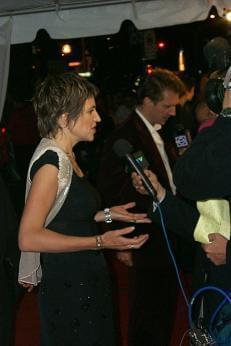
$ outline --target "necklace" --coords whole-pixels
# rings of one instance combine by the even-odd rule
[[[63,150],[68,157],[71,163],[73,169],[77,176],[81,177],[85,176],[84,175],[82,171],[78,165],[76,161],[75,155],[72,151],[70,152],[65,151],[64,147],[57,143],[57,141],[54,137],[53,140],[56,144],[59,147]]]
[[[81,169],[78,165],[76,161],[74,153],[70,153],[66,152],[66,154],[68,157],[72,165],[74,172],[78,175],[76,176],[83,177],[84,175]]]

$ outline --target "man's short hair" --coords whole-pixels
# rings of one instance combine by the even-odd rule
[[[151,76],[147,77],[140,86],[137,91],[137,103],[138,105],[142,104],[145,97],[149,97],[154,103],[156,103],[163,99],[163,92],[166,90],[170,90],[174,92],[180,96],[184,91],[184,86],[182,82],[178,76],[173,72],[166,69],[156,68]]]

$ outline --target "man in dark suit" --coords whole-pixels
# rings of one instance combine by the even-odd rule
[[[19,290],[17,283],[17,276],[19,257],[19,251],[17,245],[17,219],[6,187],[0,175],[0,178],[0,230],[0,345],[9,346],[14,345],[16,301]]]
[[[155,172],[162,185],[175,193],[175,188],[172,178],[171,166],[177,156],[175,148],[167,145],[159,132],[161,128],[171,116],[175,116],[176,109],[182,90],[182,83],[174,73],[164,69],[156,69],[151,77],[147,77],[137,91],[137,106],[127,121],[111,135],[106,143],[101,163],[98,183],[98,187],[103,197],[105,206],[132,201],[136,202],[136,210],[140,212],[146,211],[149,203],[149,198],[136,192],[132,184],[128,165],[113,153],[113,145],[120,138],[126,139],[133,146],[134,152],[141,151],[149,164],[149,168]],[[131,287],[129,295],[131,299],[129,329],[129,346],[169,345],[173,320],[175,311],[176,295],[176,280],[175,275],[162,232],[155,225],[136,225],[136,233],[148,232],[151,240],[140,250],[117,255],[123,262],[131,266]]]

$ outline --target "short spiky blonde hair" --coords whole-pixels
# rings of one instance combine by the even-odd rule
[[[59,75],[53,75],[49,76],[37,87],[36,92],[33,98],[33,105],[38,118],[38,128],[39,132],[42,137],[49,137],[56,134],[59,128],[58,119],[62,114],[67,113],[69,120],[75,120],[82,110],[85,103],[88,98],[98,96],[98,88],[85,79],[78,76],[77,74],[68,72],[69,73],[63,73]]]

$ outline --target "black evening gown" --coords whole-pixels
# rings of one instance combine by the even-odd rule
[[[107,265],[102,251],[88,250],[68,253],[45,253],[41,254],[41,259],[43,274],[40,286],[39,296],[41,335],[41,346],[112,346],[116,345],[110,281]],[[78,177],[73,171],[72,181],[68,195],[61,209],[52,221],[47,228],[66,235],[77,236],[91,236],[97,234],[97,228],[94,216],[98,210],[100,205],[100,200],[96,191],[90,184],[85,177]],[[35,173],[38,168],[47,163],[56,165],[58,168],[58,158],[57,154],[51,151],[47,151],[39,160],[35,162],[32,168],[31,175]]]

